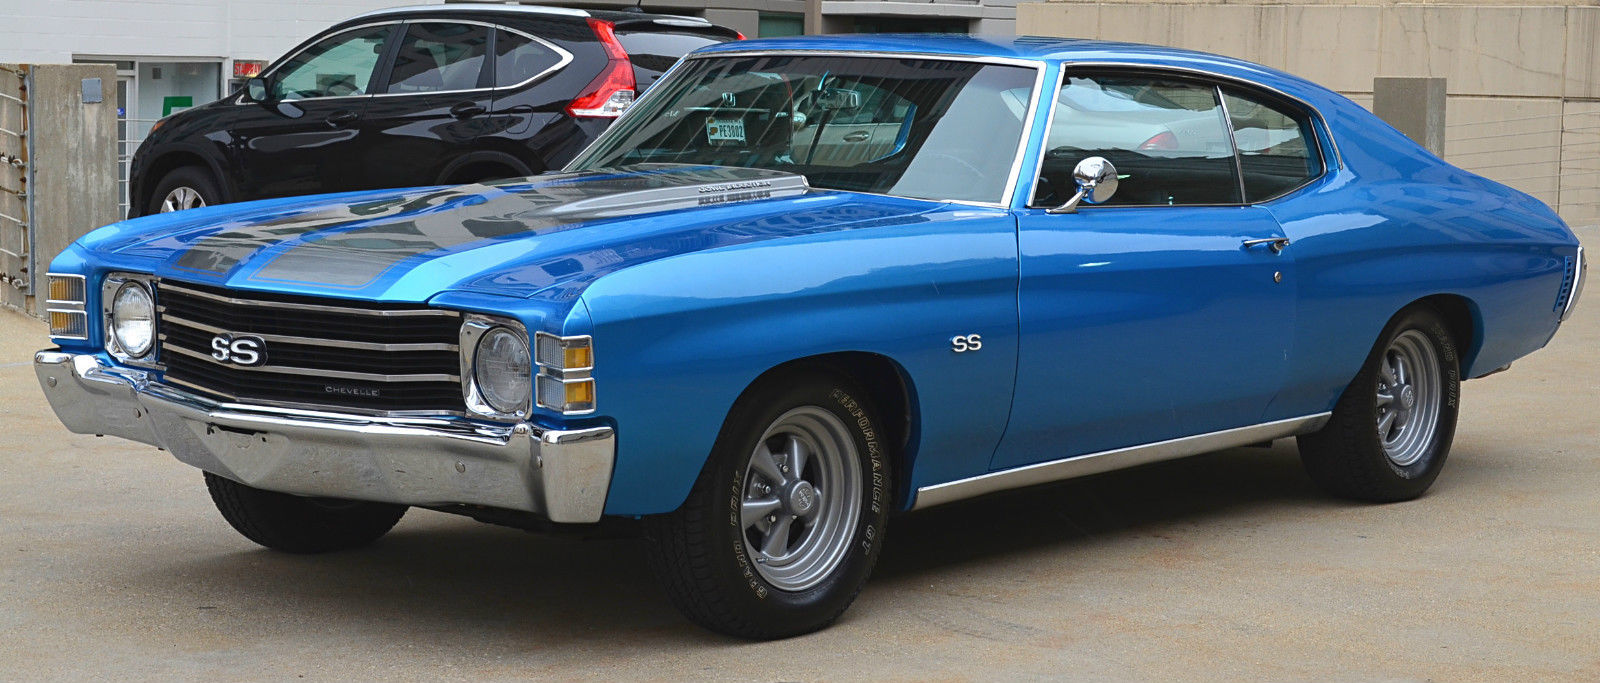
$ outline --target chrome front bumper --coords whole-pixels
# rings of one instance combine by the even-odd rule
[[[146,372],[106,365],[98,356],[49,350],[37,352],[34,363],[40,385],[57,416],[72,432],[116,436],[164,448],[184,463],[254,487],[291,494],[419,505],[478,505],[539,513],[558,523],[598,522],[604,507],[615,458],[615,433],[608,427],[564,431],[545,429],[531,424],[495,425],[449,417],[387,418],[214,402],[152,381]]]

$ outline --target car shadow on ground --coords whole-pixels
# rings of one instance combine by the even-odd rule
[[[298,625],[385,638],[447,637],[477,651],[520,651],[569,643],[681,644],[731,642],[697,628],[679,616],[655,582],[645,561],[644,542],[636,538],[586,539],[526,533],[427,511],[413,511],[396,531],[368,548],[320,556],[300,556],[257,549],[240,538],[236,550],[193,548],[187,558],[155,541],[144,549],[171,558],[147,557],[137,561],[147,570],[129,577],[131,591],[203,611],[220,627],[248,630]],[[901,581],[1006,554],[1073,552],[1088,541],[1145,533],[1148,527],[1174,523],[1201,524],[1221,514],[1262,514],[1283,506],[1313,508],[1341,505],[1316,491],[1300,469],[1291,441],[1270,449],[1237,449],[971,500],[894,517],[873,582],[888,590]]]

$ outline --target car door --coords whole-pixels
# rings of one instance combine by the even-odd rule
[[[489,124],[488,112],[492,102],[491,75],[486,67],[491,25],[466,21],[414,20],[407,22],[380,92],[374,96],[360,125],[361,185],[370,188],[406,187],[477,178],[449,178],[457,160],[471,152]]]
[[[1295,313],[1293,258],[1278,239],[1284,235],[1266,209],[1244,204],[1229,126],[1215,85],[1151,74],[1068,73],[1053,113],[1034,201],[1019,217],[1019,312],[1021,336],[1012,418],[991,466],[1000,469],[1257,424],[1285,379]],[[1049,214],[1044,208],[1063,204],[1072,194],[1073,165],[1097,155],[1116,165],[1121,181],[1113,198],[1099,206],[1082,205],[1075,213]]]
[[[354,189],[360,185],[355,160],[358,149],[359,121],[368,106],[373,79],[390,38],[397,32],[398,24],[390,23],[357,27],[335,33],[304,47],[267,74],[268,96],[265,101],[240,104],[245,110],[233,123],[230,136],[239,189],[246,198],[271,197]]]

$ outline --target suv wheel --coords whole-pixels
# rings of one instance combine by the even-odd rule
[[[163,177],[151,195],[145,215],[171,212],[214,205],[223,202],[215,182],[207,171],[197,166],[184,166],[173,170]]]

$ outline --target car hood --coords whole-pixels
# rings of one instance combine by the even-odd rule
[[[462,291],[521,297],[575,298],[590,281],[629,265],[685,253],[757,241],[902,221],[942,206],[935,202],[810,189],[802,176],[767,170],[703,166],[649,165],[618,172],[555,174],[482,184],[306,197],[220,206],[135,219],[104,228],[83,239],[83,246],[102,256],[109,266],[146,270],[163,277],[246,289],[390,301],[424,301],[441,292]]]

